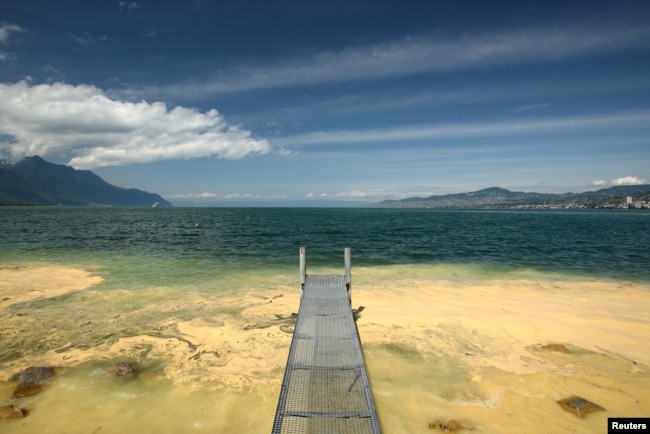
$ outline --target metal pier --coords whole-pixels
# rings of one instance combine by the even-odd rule
[[[306,249],[300,247],[300,260],[302,295],[272,431],[273,434],[376,433],[382,433],[370,386],[358,332],[351,307],[350,294],[351,285],[350,248],[345,249],[345,276],[306,275]]]

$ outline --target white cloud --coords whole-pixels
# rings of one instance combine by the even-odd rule
[[[597,186],[606,186],[611,185],[616,186],[645,184],[649,182],[645,179],[640,178],[633,176],[626,176],[628,177],[623,177],[615,179],[610,181],[602,180],[595,180],[590,184]]]
[[[74,86],[60,83],[33,85],[23,81],[13,84],[0,84],[0,136],[11,137],[0,144],[0,149],[9,150],[13,156],[36,155],[76,155],[68,164],[81,169],[151,162],[162,160],[213,157],[227,159],[239,159],[254,154],[265,154],[271,150],[267,141],[253,138],[250,131],[228,124],[218,112],[213,109],[204,113],[192,108],[178,107],[170,109],[162,102],[145,102],[133,103],[110,99],[98,88],[88,85]]]
[[[611,183],[616,186],[627,185],[647,184],[647,180],[638,178],[634,176],[626,176],[628,177],[623,177],[612,180]]]
[[[190,83],[129,91],[133,94],[152,93],[181,97],[190,95],[196,97],[217,93],[266,88],[287,87],[324,83],[396,77],[422,73],[445,72],[522,64],[536,64],[643,47],[647,49],[650,39],[650,26],[609,19],[605,21],[587,21],[580,23],[522,27],[513,29],[480,32],[454,37],[447,35],[418,35],[370,45],[350,47],[339,51],[323,51],[307,57],[286,59],[274,64],[260,65],[246,65],[218,76],[206,83]]]
[[[170,198],[183,199],[212,199],[220,197],[217,193],[205,192],[201,193],[197,193],[179,194],[175,194],[169,195]]]
[[[298,152],[294,149],[278,148],[280,149],[276,149],[274,153],[279,156],[284,157],[289,157],[298,155]]]
[[[202,193],[171,194],[169,195],[164,195],[170,199],[176,199],[180,201],[195,201],[199,203],[209,203],[212,201],[233,201],[264,200],[274,200],[287,199],[288,196],[280,194],[264,195],[245,193],[231,193],[221,194],[210,192],[204,192]]]

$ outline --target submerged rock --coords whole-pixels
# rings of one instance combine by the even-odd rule
[[[26,417],[29,414],[27,409],[20,408],[13,405],[6,405],[4,406],[0,406],[0,419],[14,419]]]
[[[284,333],[291,335],[293,334],[295,329],[295,325],[287,324],[283,324],[279,326],[279,329]]]
[[[133,377],[137,375],[136,367],[131,364],[124,362],[120,362],[110,368],[109,371],[111,374],[117,377]]]
[[[581,397],[577,396],[573,396],[556,402],[566,411],[575,415],[580,418],[584,418],[588,414],[597,411],[605,411],[605,408],[602,407]]]
[[[49,383],[50,379],[56,375],[54,368],[50,367],[31,367],[26,369],[20,374],[17,386],[13,394],[13,398],[20,398],[33,395],[38,393]]]
[[[543,345],[541,348],[545,350],[559,352],[566,353],[570,353],[569,349],[563,344],[546,344],[548,345]]]
[[[445,421],[441,420],[436,420],[429,423],[427,428],[441,432],[447,433],[452,432],[458,432],[462,429],[465,428],[459,421],[455,420],[449,420]]]

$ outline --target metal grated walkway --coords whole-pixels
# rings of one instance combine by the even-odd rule
[[[301,280],[304,284],[299,310],[273,426],[272,434],[313,433],[382,433],[371,391],[358,333],[351,308],[349,294],[349,249],[346,249],[346,276],[309,276],[304,273],[304,259],[301,255]]]

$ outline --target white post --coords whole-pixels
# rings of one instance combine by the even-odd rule
[[[348,246],[344,250],[344,261],[345,273],[344,278],[350,300],[351,300],[351,250]]]
[[[299,250],[300,262],[300,278],[301,290],[305,288],[304,287],[306,279],[306,247],[304,246],[300,246]]]

